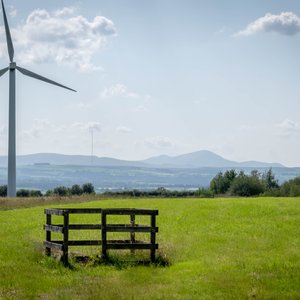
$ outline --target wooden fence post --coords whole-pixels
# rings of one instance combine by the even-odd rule
[[[130,243],[133,244],[135,243],[135,232],[133,231],[131,232],[130,233]],[[135,225],[135,215],[133,214],[131,215],[130,216],[130,226],[134,227]],[[131,254],[134,254],[135,252],[135,250],[133,249],[131,249]]]
[[[68,265],[68,248],[69,230],[69,212],[67,211],[65,211],[63,215],[64,217],[63,235],[63,252],[62,261],[64,265]]]
[[[47,229],[46,234],[46,240],[47,242],[51,242],[51,231],[48,231]],[[50,214],[46,214],[46,223],[47,225],[51,225],[51,219],[52,219]],[[48,256],[52,255],[51,254],[51,249],[50,247],[46,247],[45,250],[45,254]]]
[[[152,245],[150,252],[151,250],[150,258],[151,262],[155,262],[155,252],[156,250],[155,246],[156,242],[156,230],[155,232],[156,224],[156,216],[157,215],[153,214],[151,216],[151,247]]]
[[[106,215],[107,217],[105,210],[103,210],[102,213],[102,219],[101,223],[102,229],[102,257],[103,259],[107,259],[107,235],[106,226],[107,220]]]

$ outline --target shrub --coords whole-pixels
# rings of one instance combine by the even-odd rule
[[[83,193],[83,189],[77,184],[76,184],[72,186],[70,190],[70,193],[73,195],[82,195]]]
[[[227,170],[224,174],[221,172],[219,173],[211,180],[210,185],[210,190],[215,194],[224,194],[229,190],[231,185],[233,181],[236,177],[237,175],[236,171],[232,169],[233,170]]]
[[[299,176],[284,183],[280,188],[280,194],[281,196],[292,197],[300,196],[300,176]]]
[[[60,196],[67,196],[69,193],[69,189],[67,187],[63,186],[58,186],[60,187],[56,187],[53,191],[53,194]]]
[[[30,192],[30,196],[33,197],[42,197],[43,195],[41,191],[39,190],[31,190]]]
[[[16,197],[30,197],[30,191],[25,189],[22,189],[18,190],[16,195],[18,196]]]
[[[86,183],[82,185],[82,190],[84,194],[94,194],[95,192],[94,186],[90,183]]]
[[[278,181],[275,177],[275,176],[272,171],[272,168],[271,168],[263,174],[262,179],[265,185],[267,191],[273,190],[274,189],[278,189],[279,187]]]
[[[201,188],[199,188],[195,193],[196,196],[202,198],[213,198],[214,196],[213,192],[209,189]]]
[[[0,186],[0,197],[6,197],[7,195],[7,185],[4,185]]]
[[[47,190],[45,194],[45,196],[50,197],[48,196],[53,196],[54,195],[53,190]]]
[[[17,191],[17,197],[39,197],[43,196],[41,191],[37,190],[29,190],[25,189],[21,189]]]
[[[230,190],[230,191],[232,195],[249,197],[250,196],[256,196],[264,192],[264,189],[265,191],[264,185],[261,181],[257,176],[249,176],[242,174],[241,174],[233,180]]]

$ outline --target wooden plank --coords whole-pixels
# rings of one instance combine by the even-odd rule
[[[125,208],[120,208],[122,209],[116,208],[112,208],[114,209],[103,209],[103,212],[104,210],[106,214],[113,215],[130,215],[134,214],[135,215],[158,215],[158,210],[143,209]]]
[[[52,208],[50,209],[44,209],[44,214],[48,214],[52,215],[63,216],[64,212],[69,212],[69,214],[99,214],[102,212],[102,208],[60,208]]]
[[[129,215],[133,214],[138,215],[158,215],[160,211],[156,210],[146,209],[124,208],[114,208],[110,209],[94,208],[66,208],[60,209],[56,208],[52,208],[50,209],[44,209],[44,214],[63,216],[64,212],[68,212],[71,214],[100,214],[104,209],[106,213],[106,214]]]
[[[69,213],[70,214],[101,214],[102,212],[102,208],[64,208],[65,211],[66,209]]]
[[[43,229],[50,232],[54,232],[63,233],[63,226],[57,225],[49,225],[47,224],[43,226],[45,228]]]
[[[68,245],[71,246],[95,246],[102,245],[102,241],[100,240],[70,240],[72,241],[68,241]]]
[[[44,241],[44,247],[47,248],[54,249],[62,251],[63,250],[63,246],[61,241],[59,244],[59,241],[55,242],[56,241],[48,242],[49,241]]]
[[[128,232],[132,233],[137,232],[146,232],[150,233],[154,231],[154,232],[158,232],[158,227],[153,228],[149,226],[143,225],[137,225],[133,226],[127,225],[117,224],[119,225],[110,224],[106,226],[106,231],[109,232]]]
[[[64,212],[64,210],[60,209],[44,209],[44,214],[50,215],[63,216]]]
[[[103,227],[99,224],[69,224],[69,230],[101,230],[102,228]],[[63,227],[63,225],[61,224],[53,224],[53,226],[59,227]],[[45,231],[46,230],[45,228],[45,224],[44,227]]]
[[[114,240],[110,241],[108,239],[107,244],[107,249],[115,249],[124,250],[128,249],[143,250],[147,250],[158,249],[158,244],[144,243],[146,242],[140,243],[136,243],[138,242],[132,243],[129,241],[118,241]]]
[[[102,245],[102,241],[100,240],[69,240],[68,242],[68,246],[93,246]],[[63,245],[63,241],[52,241],[52,243],[57,244],[62,246]]]
[[[123,240],[108,240],[106,241],[112,244],[113,243],[117,243],[121,244],[121,243],[125,244],[130,243],[130,240],[125,240],[121,239]],[[137,240],[134,242],[141,244],[147,244],[147,242],[141,240]]]
[[[70,224],[69,226],[69,230],[101,230],[102,228],[103,227],[99,224]]]

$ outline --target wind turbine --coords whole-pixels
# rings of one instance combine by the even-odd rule
[[[10,62],[9,67],[0,70],[0,77],[9,71],[9,127],[8,150],[8,173],[7,196],[10,197],[16,197],[16,100],[16,70],[17,70],[24,75],[67,89],[76,92],[76,91],[63,85],[32,72],[26,69],[20,67],[15,64],[14,59],[14,49],[11,36],[6,13],[4,5],[3,0],[1,0],[4,22],[8,51]]]

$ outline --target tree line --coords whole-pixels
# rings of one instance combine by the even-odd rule
[[[191,197],[195,197],[196,193],[195,191],[187,190],[183,190],[179,191],[175,190],[169,190],[163,187],[159,187],[159,188],[152,190],[139,190],[135,189],[133,190],[113,191],[109,191],[102,193],[103,197],[109,197],[107,198],[116,197],[126,197],[130,198],[134,197],[143,198],[141,197],[148,198],[156,197],[163,198],[178,198]]]
[[[48,190],[43,196],[43,193],[39,190],[19,189],[17,192],[17,197],[31,197],[52,196],[59,196],[63,197],[68,196],[79,196],[85,194],[95,194],[95,190],[94,186],[90,183],[86,183],[82,185],[81,186],[77,184],[76,184],[70,187],[63,186],[59,186],[53,189],[54,190]],[[0,197],[6,197],[7,195],[7,185],[4,185],[0,186]]]
[[[221,172],[219,173],[211,180],[209,188],[211,192],[215,195],[240,196],[245,197],[254,196],[258,196],[293,197],[300,196],[300,176],[293,179],[287,181],[280,185],[273,172],[272,169],[270,169],[263,173],[259,173],[257,170],[253,170],[248,176],[241,170],[238,174],[233,168],[232,170],[228,170],[223,173]]]
[[[237,171],[233,169],[224,172],[220,172],[211,180],[208,188],[201,188],[194,190],[185,190],[179,191],[173,190],[169,190],[163,187],[158,188],[154,190],[141,190],[107,191],[102,194],[103,197],[160,197],[164,198],[173,197],[196,197],[209,198],[217,196],[239,196],[243,197],[258,196],[291,197],[300,196],[300,176],[287,181],[280,185],[273,172],[271,169],[261,173],[256,170],[251,171],[251,173],[246,175],[244,171],[237,172]],[[30,197],[53,196],[59,196],[63,197],[68,196],[79,196],[85,194],[95,194],[95,187],[90,183],[86,183],[81,186],[77,184],[70,187],[62,186],[57,187],[52,190],[48,190],[45,194],[38,190],[33,190],[21,189],[17,191],[17,197]],[[0,186],[0,197],[6,197],[7,193],[7,186],[5,185]]]

